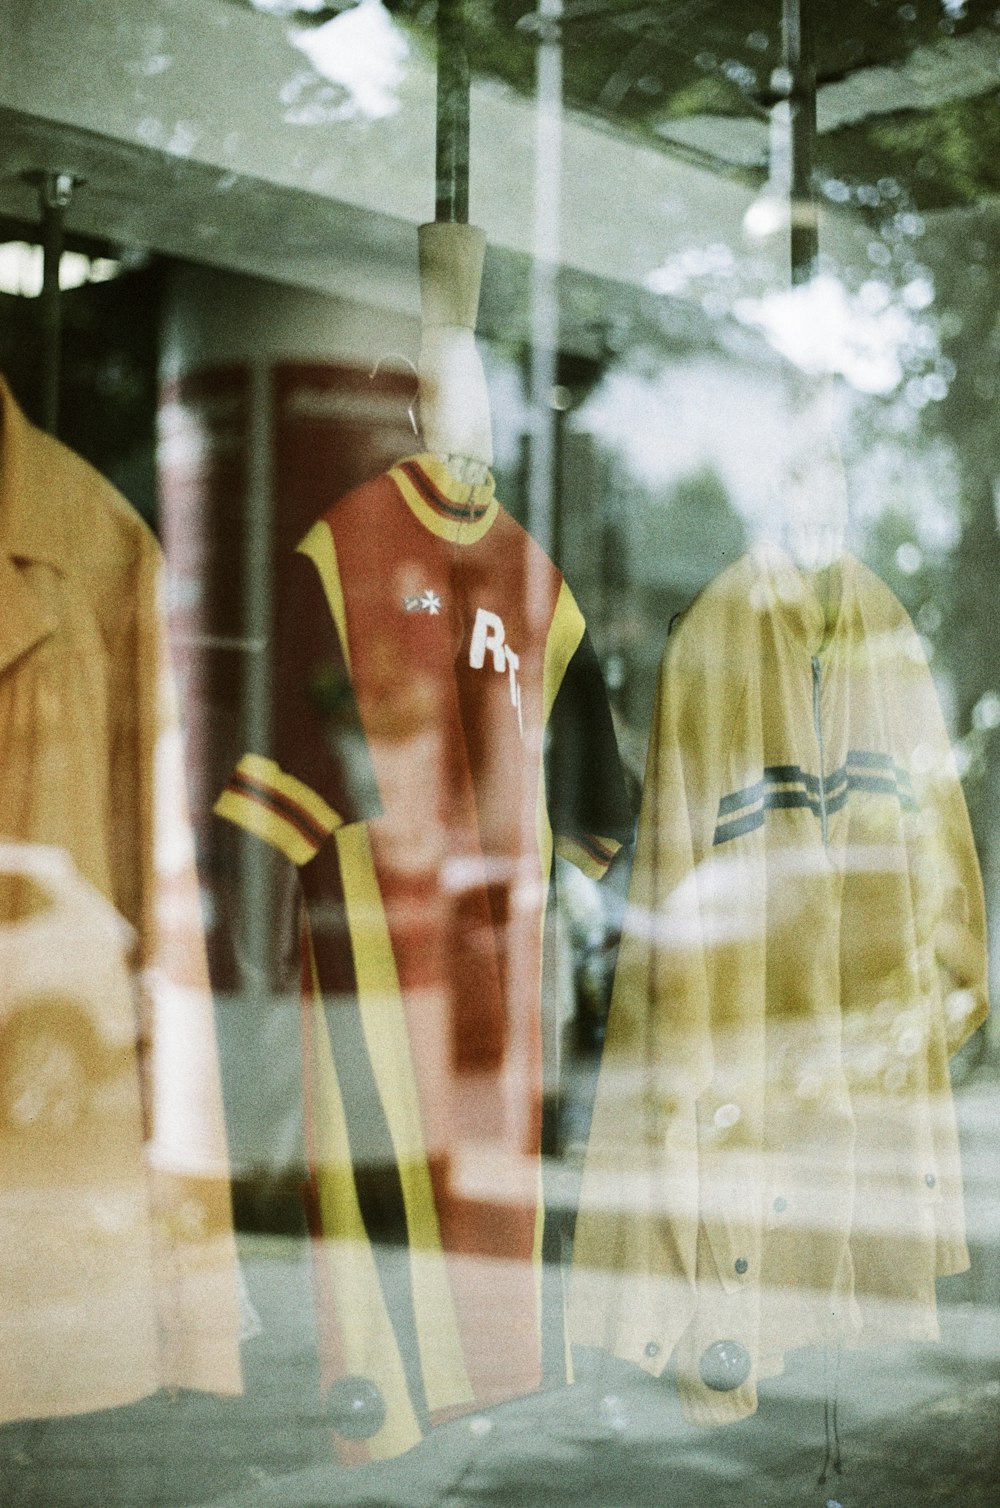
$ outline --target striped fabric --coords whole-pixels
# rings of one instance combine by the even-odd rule
[[[833,815],[845,806],[852,791],[883,795],[896,800],[903,811],[914,812],[918,810],[909,773],[890,756],[871,751],[848,751],[846,763],[832,773],[822,777],[805,771],[798,765],[767,766],[760,781],[720,798],[713,846],[720,846],[763,826],[767,812],[777,810],[808,809],[818,820],[825,806],[827,815]]]
[[[277,848],[298,867],[310,861],[341,820],[337,813],[309,786],[282,770],[276,761],[248,753],[240,760],[215,806],[217,814],[240,825]]]
[[[296,553],[310,568],[298,581],[287,619],[305,639],[321,618],[333,637],[315,636],[349,692],[357,720],[345,740],[341,701],[310,744],[278,717],[276,759],[247,753],[236,767],[215,810],[270,843],[297,865],[307,924],[303,945],[304,1125],[324,1387],[355,1387],[385,1407],[364,1438],[337,1438],[343,1465],[392,1456],[413,1446],[432,1424],[537,1389],[549,1358],[559,1354],[552,1380],[566,1381],[561,1305],[543,1309],[542,1256],[545,1216],[540,1177],[542,935],[554,851],[597,879],[603,874],[632,827],[603,680],[579,608],[557,568],[499,504],[490,478],[479,487],[459,484],[434,456],[420,454],[343,499],[312,527]],[[353,751],[360,745],[373,772],[377,801],[367,804],[355,790]],[[275,705],[294,705],[292,681],[313,684],[308,660],[293,674],[279,667]],[[441,606],[433,615],[407,607],[424,596]],[[325,767],[319,755],[324,746],[338,753]]]
[[[397,468],[411,483],[424,501],[444,518],[472,522],[480,520],[485,514],[489,506],[489,500],[477,503],[474,493],[466,503],[453,502],[446,493],[435,485],[430,475],[415,461],[405,461]]]
[[[402,460],[387,474],[415,517],[431,535],[465,545],[471,545],[483,540],[497,520],[500,510],[491,475],[479,486],[458,483],[437,458],[427,453]]]
[[[622,845],[617,840],[585,835],[575,837],[556,837],[555,850],[558,855],[571,863],[589,877],[595,879],[602,878]]]

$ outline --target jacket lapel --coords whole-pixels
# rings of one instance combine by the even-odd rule
[[[33,587],[29,577],[31,562],[43,562],[62,572],[70,555],[66,533],[65,502],[57,477],[52,474],[51,455],[59,449],[57,443],[34,428],[26,418],[0,374],[0,676],[58,627],[59,614]]]
[[[0,675],[37,644],[52,633],[58,625],[58,616],[49,606],[43,603],[27,582],[15,561],[5,554],[0,553],[0,656]]]

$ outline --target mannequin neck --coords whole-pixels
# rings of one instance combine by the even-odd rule
[[[489,466],[484,462],[475,458],[453,454],[443,454],[438,457],[456,481],[468,486],[481,486],[489,476]]]

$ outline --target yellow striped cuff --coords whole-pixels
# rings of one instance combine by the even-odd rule
[[[332,831],[342,824],[342,819],[316,792],[299,780],[283,771],[275,761],[248,753],[241,759],[213,809],[217,815],[235,823],[278,849],[297,866],[309,862]]]
[[[621,847],[620,843],[613,839],[589,836],[574,838],[558,835],[555,840],[555,850],[558,855],[570,862],[590,878],[601,880]]]

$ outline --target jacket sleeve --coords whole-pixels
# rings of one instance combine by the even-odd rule
[[[633,816],[621,763],[605,684],[596,653],[577,604],[563,583],[547,639],[545,668],[547,729],[545,769],[548,812],[556,852],[592,878],[601,879],[621,847],[632,837]]]
[[[341,589],[329,527],[322,521],[313,528],[286,565],[279,595],[275,644],[275,709],[269,734],[258,746],[243,752],[215,806],[215,813],[263,840],[298,867],[310,862],[335,829],[376,816],[380,810],[373,770],[352,685]]]
[[[661,670],[647,762],[635,860],[583,1178],[574,1249],[569,1328],[574,1343],[603,1349],[659,1374],[694,1313],[698,1208],[697,1096],[712,1077],[707,991],[696,877],[697,815],[703,796],[695,784],[685,724],[691,677],[670,645]]]
[[[955,1053],[984,1022],[988,1013],[988,965],[984,892],[974,838],[959,775],[933,680],[912,627],[908,627],[908,661],[913,682],[913,715],[908,725],[909,765],[916,804],[920,814],[920,851],[915,868],[918,876],[916,904],[925,916],[918,919],[918,931],[932,937],[945,1037],[949,1053]]]

